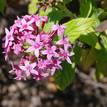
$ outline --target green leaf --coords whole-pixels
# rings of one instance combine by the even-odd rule
[[[66,87],[70,85],[71,82],[72,84],[72,80],[73,82],[75,75],[75,73],[74,68],[72,63],[72,65],[67,63],[68,62],[64,62],[62,65],[63,68],[62,71],[57,71],[54,77],[55,79],[55,81],[58,86],[60,90],[64,90]]]
[[[48,13],[49,21],[51,21],[55,22],[55,23],[59,21],[64,17],[66,16],[65,12],[62,10],[64,9],[60,10],[56,8],[52,8],[52,10]]]
[[[96,50],[95,52],[96,60],[99,61],[103,62],[103,63],[107,62],[107,50],[106,50],[103,48],[99,49],[101,50]]]
[[[74,19],[66,23],[65,24],[66,28],[67,26],[65,33],[68,37],[71,42],[75,42],[77,38],[78,39],[80,36],[81,35],[85,35],[89,33],[94,32],[93,26],[94,27],[95,27],[97,23],[95,19],[93,18],[77,18],[79,19]]]
[[[107,12],[103,9],[99,8],[94,8],[93,11],[93,13],[91,17],[97,18],[95,19],[98,20],[98,24],[100,24],[100,20],[101,21],[105,20],[107,16]]]
[[[49,17],[49,21],[56,23],[59,23],[62,19],[66,17],[73,18],[74,18],[74,14],[70,11],[68,11],[70,10],[66,7],[67,6],[62,3],[59,3],[55,6],[57,7],[48,7],[44,12],[41,8],[39,11],[40,16],[41,15],[45,15]]]
[[[107,49],[107,37],[105,35],[101,35],[100,38],[101,38],[101,42],[105,49]]]
[[[4,11],[6,4],[6,0],[0,0],[0,13],[2,13],[3,15]]]
[[[89,45],[93,47],[96,45],[97,40],[97,36],[93,33],[88,33],[90,34],[80,36],[80,40],[79,38],[80,41]]]
[[[83,17],[89,17],[92,11],[92,5],[91,0],[81,0],[80,5],[80,16]]]
[[[31,14],[35,14],[38,9],[36,6],[38,2],[38,0],[31,0],[31,1],[28,7],[28,13]]]
[[[73,62],[75,62],[75,64],[80,64],[81,52],[82,51],[81,47],[80,47],[77,45],[76,45],[73,50],[73,51],[75,54],[73,56]]]
[[[91,49],[83,49],[82,52],[81,63],[83,70],[87,72],[89,69],[94,63],[96,58],[95,57],[95,51],[92,47]]]
[[[97,61],[96,66],[96,76],[97,80],[101,80],[102,79],[106,76],[107,78],[107,62],[104,63],[100,61]]]
[[[39,14],[42,16],[48,16],[49,13],[52,12],[52,8],[50,7],[48,7],[45,11],[42,9],[39,10]]]
[[[103,79],[106,75],[107,77],[107,50],[102,47],[100,50],[96,50],[95,52],[96,60],[96,78],[99,80]]]
[[[42,9],[40,9],[39,14],[43,16],[48,16],[50,22],[58,23],[62,18],[66,15],[64,11],[56,8],[54,7],[52,8],[50,7],[45,10],[47,11],[43,11]]]
[[[95,49],[100,50],[101,48],[101,46],[99,42],[97,40],[96,46],[95,44]]]
[[[67,4],[73,0],[63,0],[64,3]]]

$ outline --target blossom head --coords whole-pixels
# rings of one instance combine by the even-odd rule
[[[12,70],[10,71],[16,75],[16,79],[21,80],[21,79],[25,79],[30,77],[37,80],[40,80],[49,76],[53,76],[56,71],[63,69],[63,68],[61,65],[63,61],[66,61],[71,64],[71,60],[70,59],[71,55],[70,54],[71,46],[67,37],[64,35],[65,27],[64,25],[53,25],[50,31],[49,32],[45,32],[44,29],[45,26],[43,26],[47,23],[48,19],[47,16],[31,15],[26,15],[20,18],[19,17],[15,20],[13,25],[11,26],[9,30],[7,29],[5,29],[6,34],[5,41],[4,49],[5,53],[5,59],[10,61],[12,65]],[[15,57],[14,59],[9,56],[13,56]],[[54,39],[57,37],[57,40]]]

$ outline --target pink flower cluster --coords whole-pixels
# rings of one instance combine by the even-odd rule
[[[5,30],[6,34],[4,48],[5,55],[5,59],[11,62],[12,68],[11,73],[13,73],[16,75],[16,79],[18,80],[25,79],[30,77],[37,80],[43,79],[43,78],[54,75],[55,71],[63,69],[61,65],[63,61],[67,60],[66,61],[71,64],[70,56],[71,57],[73,53],[74,52],[70,52],[71,48],[71,46],[67,37],[65,36],[64,35],[65,26],[63,25],[53,25],[49,32],[48,33],[44,31],[45,24],[46,24],[48,20],[47,16],[31,15],[32,16],[26,15],[19,18],[18,16],[17,21],[16,19],[14,23],[10,28],[10,30],[6,29]]]

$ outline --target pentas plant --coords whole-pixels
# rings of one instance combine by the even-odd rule
[[[64,68],[60,65],[64,62],[62,61],[66,61],[71,64],[71,62],[70,58],[73,54],[73,52],[71,52],[72,47],[70,43],[69,42],[68,38],[64,35],[65,27],[64,25],[53,25],[49,32],[45,32],[44,29],[46,22],[47,24],[48,18],[47,16],[31,15],[26,15],[19,18],[18,16],[14,23],[10,28],[10,30],[9,30],[6,28],[5,30],[6,34],[4,46],[5,59],[11,62],[12,68],[12,69],[10,72],[16,75],[16,79],[18,80],[25,79],[30,78],[28,77],[38,80],[40,80],[50,76],[53,76],[55,72],[63,69]]]

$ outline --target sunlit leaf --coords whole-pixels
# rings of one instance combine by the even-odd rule
[[[71,42],[75,42],[75,40],[79,38],[81,34],[82,35],[85,35],[89,33],[94,32],[93,26],[94,28],[96,25],[97,24],[95,19],[93,18],[77,18],[79,19],[74,19],[66,23],[65,24],[66,28],[67,26],[65,33],[68,37]]]
[[[37,5],[38,1],[39,0],[31,0],[31,1],[28,7],[28,13],[31,14],[35,14],[38,9],[36,5]]]
[[[96,49],[100,50],[101,48],[101,46],[99,42],[97,42],[95,46],[95,50]]]
[[[105,35],[101,35],[100,38],[101,38],[101,42],[105,49],[107,49],[107,37]]]

